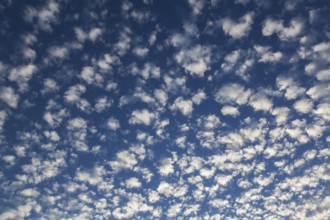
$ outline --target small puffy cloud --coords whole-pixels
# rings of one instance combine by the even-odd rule
[[[44,131],[44,135],[52,141],[53,141],[55,142],[60,140],[60,138],[57,132],[55,131],[49,131],[51,132],[47,131]]]
[[[307,90],[307,95],[309,95],[313,100],[317,100],[328,97],[330,96],[330,86],[327,84],[318,84],[314,86]]]
[[[65,92],[64,96],[64,100],[69,103],[75,103],[79,101],[80,101],[81,97],[79,96],[84,93],[85,93],[86,89],[87,88],[83,85],[79,84],[72,86]]]
[[[246,103],[251,95],[251,91],[249,89],[245,89],[244,86],[241,85],[236,83],[229,83],[231,84],[227,84],[220,88],[215,94],[215,100],[220,103],[235,103],[241,105]]]
[[[277,118],[275,119],[277,124],[283,124],[287,122],[288,114],[289,116],[290,109],[286,107],[277,107],[272,110],[272,115],[273,115]]]
[[[257,93],[250,97],[249,103],[256,111],[261,110],[266,111],[270,111],[272,108],[273,104],[271,100],[269,98],[262,94]]]
[[[89,39],[94,42],[95,41],[100,37],[103,31],[101,28],[99,28],[95,27],[97,28],[92,28],[88,34]]]
[[[56,1],[50,0],[43,6],[38,8],[30,7],[25,8],[24,15],[24,19],[29,22],[31,23],[35,23],[35,19],[36,21],[37,27],[45,31],[51,32],[52,30],[51,24],[58,22],[58,15],[60,11],[60,5]]]
[[[88,32],[89,31],[85,32],[82,28],[78,27],[75,27],[74,30],[75,35],[79,42],[83,42],[87,39],[93,42],[94,42],[102,35],[103,31],[103,29],[96,27],[93,28]]]
[[[36,197],[40,195],[40,193],[35,189],[31,188],[27,188],[21,191],[20,192],[19,194],[26,197]]]
[[[185,64],[185,69],[189,71],[190,72],[197,74],[195,75],[200,75],[202,76],[207,69],[207,65],[205,61],[203,59],[199,59],[197,60],[195,61],[197,62],[190,63],[186,65]]]
[[[13,108],[16,108],[18,104],[20,98],[18,94],[16,94],[14,89],[10,87],[2,87],[0,90],[0,99],[4,102],[9,106]]]
[[[16,157],[12,155],[6,155],[2,157],[2,160],[11,165],[14,165],[16,160]]]
[[[310,100],[306,99],[301,99],[297,101],[296,101],[293,106],[295,110],[301,113],[307,114],[308,113],[312,110],[313,106],[313,104]]]
[[[168,176],[168,175],[173,173],[174,171],[173,160],[171,158],[167,158],[165,159],[164,159],[158,169],[159,172],[161,176]]]
[[[138,162],[136,158],[135,154],[134,154],[127,150],[123,150],[125,151],[121,151],[116,154],[116,160],[112,161],[109,162],[109,164],[112,168],[113,170],[117,172],[121,170],[122,169],[133,169],[133,168]]]
[[[315,114],[325,119],[326,120],[330,121],[330,103],[322,103],[317,106],[316,110],[314,110],[314,114]]]
[[[35,59],[37,54],[36,51],[30,48],[24,48],[22,52],[24,58],[28,59],[33,60]]]
[[[130,17],[135,21],[141,24],[146,23],[152,20],[153,20],[152,14],[148,11],[134,10],[130,13]]]
[[[87,127],[87,123],[85,119],[77,117],[79,118],[75,118],[68,121],[68,124],[67,129],[70,130],[82,129],[86,129]]]
[[[144,68],[140,70],[139,69],[137,74],[140,74],[145,80],[149,79],[150,76],[154,78],[159,78],[160,76],[160,68],[151,63],[145,63],[143,67]]]
[[[176,54],[175,56],[175,60],[187,71],[191,74],[199,77],[203,77],[205,72],[209,69],[209,65],[211,61],[211,48],[207,46],[196,45],[196,46],[187,49],[183,49]]]
[[[289,100],[295,99],[305,93],[305,88],[299,86],[293,78],[281,75],[277,77],[276,81],[277,87],[278,87],[280,91],[285,91],[284,97]]]
[[[30,64],[22,66],[15,68],[13,68],[10,72],[8,79],[17,83],[21,91],[23,91],[27,90],[29,80],[32,78],[33,74],[37,71],[37,67],[33,64]]]
[[[134,177],[130,177],[132,178],[127,179],[125,183],[126,183],[126,187],[129,188],[140,188],[142,184],[141,183],[138,178]]]
[[[0,113],[0,134],[2,130],[6,120],[7,120],[8,115],[7,114],[5,110],[1,110]]]
[[[197,15],[201,14],[202,11],[204,7],[205,3],[205,1],[203,0],[188,0],[188,2],[190,6],[193,10],[193,14]]]
[[[184,29],[186,34],[193,36],[198,36],[198,30],[199,32],[197,25],[193,23],[189,23],[191,22],[187,23],[184,23],[183,28]]]
[[[131,119],[130,117],[129,122],[131,124],[139,124],[150,125],[151,121],[155,118],[155,114],[146,109],[141,109],[143,110],[134,110],[131,115]]]
[[[176,99],[171,107],[172,110],[178,110],[185,116],[190,116],[192,114],[193,108],[193,102],[190,100],[186,100],[181,97],[176,98]]]
[[[178,33],[174,33],[174,34],[170,36],[169,41],[172,46],[177,47],[181,47],[187,44],[188,41],[189,43],[189,38],[186,36],[182,34]]]
[[[274,20],[270,18],[269,18],[264,21],[262,32],[264,36],[270,36],[274,34],[277,34],[280,39],[283,40],[291,40],[296,38],[302,32],[304,25],[302,21],[298,19],[294,19],[290,21],[289,27],[285,27],[282,20]]]
[[[106,124],[108,128],[112,130],[116,130],[120,128],[120,124],[118,120],[112,117],[111,117],[107,120],[107,124]]]
[[[232,107],[234,106],[225,105],[227,106],[222,107],[221,112],[224,115],[229,115],[235,117],[239,115],[240,113],[237,107]]]
[[[42,91],[40,92],[45,93],[49,93],[54,92],[59,90],[59,87],[57,83],[54,79],[46,78],[44,81],[44,87]]]
[[[218,116],[217,118],[217,116],[213,114],[209,114],[209,115],[204,116],[200,118],[197,120],[198,124],[198,125],[204,127],[202,128],[208,130],[212,130],[216,128],[217,128],[220,123],[220,120]]]
[[[270,47],[261,46],[259,45],[255,45],[254,48],[257,52],[260,57],[259,62],[268,63],[275,63],[279,61],[283,58],[283,54],[282,53],[278,51],[279,52],[272,52],[270,51]]]
[[[103,110],[109,109],[112,105],[112,100],[110,100],[106,97],[105,96],[97,98],[94,106],[95,111],[99,113],[105,111]]]
[[[192,98],[192,102],[197,105],[201,104],[201,102],[202,102],[206,99],[206,95],[204,91],[202,90],[197,90],[199,91],[195,94],[194,95]]]
[[[225,59],[224,57],[225,62],[221,64],[221,68],[226,72],[227,72],[231,71],[238,62],[241,56],[241,52],[240,50],[236,50],[234,51],[233,51],[225,56]]]
[[[68,56],[69,52],[68,48],[67,47],[53,46],[49,48],[48,49],[48,53],[51,58],[60,59],[64,59]]]
[[[175,218],[182,210],[182,204],[180,203],[172,205],[171,205],[167,211],[167,217],[171,218]]]
[[[168,97],[167,93],[163,90],[159,89],[156,89],[154,92],[154,96],[158,101],[160,103],[163,105],[166,105]]]
[[[327,80],[326,81],[330,80],[330,69],[325,69],[327,70],[323,70],[319,71],[316,75],[316,78],[321,81]]]
[[[98,67],[102,70],[100,71],[107,71],[112,70],[112,66],[115,64],[119,63],[119,61],[118,57],[113,55],[107,54],[106,54],[102,57],[104,58],[99,59],[97,63]]]
[[[82,42],[85,41],[85,40],[87,36],[87,35],[81,28],[77,27],[75,27],[74,30],[75,35],[78,40],[78,41]]]
[[[75,179],[80,180],[78,181],[86,182],[92,185],[96,185],[102,182],[103,182],[103,175],[105,174],[105,170],[103,166],[95,166],[93,169],[84,171],[79,169],[78,170],[76,174]]]
[[[242,17],[240,18],[238,22],[235,21],[230,18],[225,18],[220,20],[220,25],[221,25],[224,32],[228,35],[235,39],[239,39],[243,37],[248,35],[248,34],[251,29],[253,22],[254,13],[250,12],[248,13],[247,13]]]
[[[144,57],[148,54],[149,50],[148,48],[144,47],[137,46],[139,47],[135,47],[133,50],[133,54],[139,57]]]
[[[81,78],[89,84],[91,84],[95,83],[99,84],[103,82],[103,77],[99,74],[95,73],[92,67],[88,66],[87,66],[83,68],[80,74],[80,78]]]

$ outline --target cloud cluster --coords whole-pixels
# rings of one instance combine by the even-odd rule
[[[5,1],[0,3],[1,18],[0,95],[0,219],[210,219],[329,219],[329,198],[330,118],[329,23],[326,18],[330,11],[326,2],[225,0],[152,1],[72,1],[48,0],[44,2],[20,2]]]

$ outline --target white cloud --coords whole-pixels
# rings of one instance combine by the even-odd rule
[[[119,63],[119,61],[118,57],[113,55],[107,54],[105,54],[102,59],[99,59],[97,63],[98,67],[103,71],[108,72],[106,71],[112,70],[112,66]]]
[[[84,42],[87,36],[85,32],[80,28],[79,27],[75,27],[74,29],[75,35],[78,40],[78,41],[83,42]]]
[[[330,121],[330,103],[323,103],[319,104],[314,112],[315,114],[325,119],[326,120]]]
[[[168,175],[173,173],[174,171],[173,160],[170,158],[165,158],[167,159],[163,159],[161,164],[158,169],[160,174],[160,175],[164,176],[168,176]]]
[[[112,117],[110,117],[107,121],[107,127],[112,130],[116,130],[120,128],[120,124],[118,120]]]
[[[185,69],[192,73],[197,74],[195,75],[203,76],[204,72],[207,70],[207,66],[206,62],[202,59],[200,59],[196,60],[194,63],[190,63],[186,65],[185,64]]]
[[[8,116],[5,110],[1,110],[0,113],[0,134],[3,130],[3,127],[5,123],[6,119],[7,121],[7,116]]]
[[[299,36],[302,31],[304,27],[304,26],[303,22],[298,19],[292,19],[288,27],[285,27],[282,20],[274,20],[269,18],[264,21],[262,32],[264,36],[270,36],[274,34],[277,34],[281,40],[292,40]]]
[[[102,181],[103,183],[103,175],[105,174],[105,170],[103,166],[95,166],[93,169],[89,170],[83,171],[79,169],[78,170],[76,174],[75,179],[80,180],[78,181],[86,182],[92,185],[96,185],[101,183]]]
[[[171,205],[168,210],[167,212],[167,216],[170,218],[173,218],[177,216],[182,210],[182,204],[178,203],[178,204]]]
[[[100,28],[94,27],[96,28],[92,28],[88,34],[89,39],[94,42],[95,41],[102,35],[103,31],[101,28]]]
[[[52,27],[51,26],[52,24],[57,22],[58,20],[58,15],[60,11],[60,5],[56,2],[52,0],[49,0],[44,6],[39,8],[27,7],[24,12],[24,19],[29,22],[34,23],[36,18],[37,22],[38,28],[42,29],[42,30],[50,32],[52,31]]]
[[[135,155],[127,150],[125,150],[118,152],[116,155],[116,160],[112,161],[109,162],[109,164],[114,171],[117,172],[121,170],[122,169],[133,169],[133,168],[138,162]]]
[[[307,95],[308,95],[314,100],[316,100],[328,97],[330,96],[330,86],[327,84],[318,84],[314,86],[307,90]]]
[[[52,79],[48,78],[47,77],[44,81],[44,87],[42,91],[40,92],[45,93],[49,93],[54,92],[59,90],[59,87],[56,81]]]
[[[144,47],[135,47],[133,50],[133,54],[139,57],[144,57],[148,54],[149,50],[148,48]]]
[[[279,124],[285,124],[287,121],[288,116],[290,111],[290,109],[286,107],[277,107],[272,110],[272,115],[276,116],[276,123]]]
[[[86,91],[86,87],[85,86],[81,84],[77,84],[77,85],[72,86],[65,92],[64,97],[65,101],[71,103],[76,103],[80,101],[81,99],[80,95],[81,96]]]
[[[170,36],[169,41],[170,42],[172,46],[177,47],[182,47],[186,45],[189,41],[189,38],[186,36],[182,34],[178,33],[174,33],[174,34]]]
[[[234,51],[233,51],[225,56],[225,59],[224,57],[225,62],[221,64],[221,68],[226,72],[227,72],[231,71],[238,62],[241,56],[241,52],[240,50],[236,50]]]
[[[278,76],[276,80],[277,86],[281,92],[283,89],[285,92],[284,97],[289,100],[295,99],[300,96],[304,94],[306,90],[305,88],[301,87],[297,84],[297,81],[292,78],[281,75],[279,76]]]
[[[67,129],[70,130],[82,129],[86,129],[87,127],[87,123],[85,119],[77,117],[79,118],[75,118],[68,121],[68,124]]]
[[[142,70],[138,70],[139,73],[137,74],[140,74],[145,80],[149,79],[150,76],[154,78],[159,78],[160,76],[160,68],[151,63],[145,63],[143,68]]]
[[[221,109],[221,113],[224,115],[229,115],[235,117],[239,115],[240,113],[238,109],[238,108],[231,106],[227,105],[225,106]]]
[[[80,77],[89,84],[93,84],[94,83],[99,84],[103,82],[103,77],[99,74],[95,73],[92,67],[88,66],[85,66],[82,70],[80,74]]]
[[[325,69],[327,70],[322,70],[317,73],[316,76],[318,80],[322,81],[326,81],[330,80],[330,69]]]
[[[16,94],[14,89],[10,87],[2,87],[0,91],[0,99],[4,102],[9,106],[13,108],[16,108],[18,104],[20,98],[18,94]]]
[[[31,188],[27,188],[25,189],[21,191],[20,190],[20,195],[27,197],[36,197],[40,195],[40,193],[35,189]]]
[[[23,91],[27,90],[29,81],[32,77],[35,72],[37,71],[37,67],[33,64],[30,64],[22,66],[15,68],[13,68],[10,72],[8,79],[17,83],[21,91]]]
[[[49,54],[51,58],[59,59],[63,59],[67,58],[67,57],[69,53],[69,51],[67,47],[53,46],[49,48],[48,49],[48,54]]]
[[[205,72],[209,69],[209,65],[211,61],[211,48],[207,46],[195,45],[197,46],[192,47],[188,49],[183,49],[176,54],[175,56],[175,60],[187,71],[193,75],[197,75],[199,77],[203,77]]]
[[[129,188],[140,188],[142,184],[141,183],[138,178],[134,177],[132,177],[126,180],[126,187]]]
[[[141,109],[143,110],[134,110],[131,115],[131,119],[130,117],[129,122],[131,124],[139,124],[150,125],[151,121],[155,118],[155,114],[146,109]]]
[[[35,60],[37,54],[36,51],[30,48],[24,48],[23,50],[23,54],[24,58],[32,60]]]
[[[188,2],[190,6],[193,10],[193,14],[197,15],[201,14],[202,11],[204,7],[205,3],[205,1],[203,0],[188,0]]]
[[[154,92],[154,95],[157,100],[163,105],[166,105],[167,103],[168,96],[166,92],[165,91],[160,89],[156,89]]]
[[[185,116],[190,116],[192,114],[193,108],[193,102],[190,100],[186,100],[181,97],[176,98],[176,99],[171,107],[172,110],[178,110]]]
[[[272,52],[270,51],[270,47],[261,46],[259,45],[255,45],[254,47],[257,52],[258,53],[260,57],[259,62],[268,63],[275,63],[279,61],[283,58],[283,54],[280,51],[276,52]]]
[[[257,94],[259,93],[252,95],[249,101],[249,103],[256,111],[261,110],[266,111],[270,111],[272,108],[273,104],[271,100],[269,98],[262,94]]]
[[[242,17],[240,18],[238,22],[235,21],[230,18],[225,18],[220,20],[220,25],[221,25],[224,32],[228,35],[229,35],[235,39],[239,39],[243,37],[248,35],[248,34],[251,29],[253,22],[254,13],[250,12],[248,13],[247,13]]]
[[[7,164],[14,165],[16,161],[16,157],[12,155],[6,155],[2,157],[2,160],[6,162]]]
[[[192,102],[197,105],[201,104],[201,102],[203,102],[206,98],[206,94],[203,90],[199,89],[201,90],[197,90],[199,91],[195,94],[194,95],[192,98]]]
[[[227,84],[220,88],[215,94],[215,100],[220,103],[235,103],[241,105],[246,103],[251,95],[251,91],[249,89],[245,89],[244,86],[241,85],[236,83],[229,83],[231,84]]]
[[[301,113],[307,114],[308,113],[312,110],[313,106],[313,104],[310,100],[306,99],[301,99],[297,101],[296,101],[293,106],[295,110]]]
[[[110,108],[111,107],[113,102],[106,97],[104,96],[97,98],[94,106],[95,111],[99,113],[104,111]]]

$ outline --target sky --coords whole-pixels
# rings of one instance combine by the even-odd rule
[[[325,0],[209,0],[138,0],[134,1],[98,0],[92,1],[48,0],[3,0],[0,4],[0,219],[72,219],[114,219],[265,220],[326,220],[330,219],[330,40],[330,2]]]

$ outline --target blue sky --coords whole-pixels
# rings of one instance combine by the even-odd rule
[[[47,1],[20,1],[9,0],[0,2],[0,219],[210,219],[238,220],[253,219],[271,220],[280,219],[310,219],[325,220],[330,218],[330,168],[329,164],[330,80],[330,5],[328,1],[304,0],[283,1],[259,0],[116,1],[112,0],[82,1],[51,0]]]

